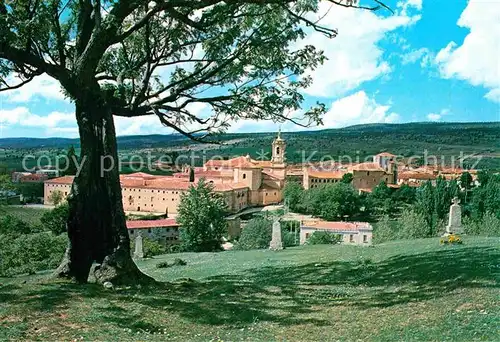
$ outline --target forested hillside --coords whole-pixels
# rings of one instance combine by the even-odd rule
[[[302,162],[304,154],[308,160],[316,161],[327,155],[337,159],[341,156],[349,156],[362,159],[367,156],[386,151],[407,157],[414,156],[423,156],[426,151],[430,155],[435,155],[449,163],[452,157],[459,158],[462,154],[468,156],[468,162],[471,166],[480,158],[479,164],[475,167],[500,169],[500,122],[491,123],[419,123],[397,124],[376,124],[360,125],[336,129],[282,133],[287,142],[287,160],[292,163]],[[270,145],[277,132],[267,133],[237,133],[225,134],[215,138],[222,144],[202,145],[191,141],[177,134],[140,136],[124,136],[118,138],[119,149],[125,153],[153,149],[157,152],[173,150],[205,150],[208,157],[215,155],[231,156],[249,154],[256,159],[263,154],[270,156]],[[0,139],[0,148],[21,150],[54,149],[63,149],[71,145],[78,147],[79,143],[77,139],[50,138],[46,139],[19,138]]]

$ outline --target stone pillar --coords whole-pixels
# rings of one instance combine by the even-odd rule
[[[144,257],[143,248],[143,239],[141,233],[139,232],[135,240],[135,245],[134,258],[142,258]]]
[[[461,208],[459,204],[460,203],[459,198],[455,197],[452,202],[453,203],[450,207],[449,216],[449,222],[446,228],[446,232],[445,235],[456,234],[462,234],[463,232],[462,224],[461,219]]]
[[[282,242],[281,231],[281,227],[279,219],[279,217],[275,217],[273,220],[272,233],[272,239],[270,243],[270,247],[268,247],[272,250],[280,250],[284,249]]]

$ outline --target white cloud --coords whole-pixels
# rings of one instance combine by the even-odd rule
[[[439,112],[441,113],[430,113],[427,115],[427,119],[431,121],[440,121],[443,117],[444,116],[448,115],[450,113],[449,109],[443,109]]]
[[[429,66],[433,64],[434,55],[433,54],[428,48],[420,48],[401,55],[401,61],[403,65],[416,63],[416,62],[420,61],[420,64],[422,68],[428,67]]]
[[[428,120],[433,121],[439,121],[441,119],[441,115],[439,114],[431,113],[427,115]]]
[[[115,117],[115,128],[118,136],[126,135],[160,134],[169,134],[174,132],[173,129],[163,126],[159,119],[156,115],[151,115],[147,116],[144,116],[132,118],[120,117]],[[186,109],[192,114],[199,117],[204,117],[208,111],[208,105],[204,103],[192,103],[186,106]],[[188,131],[197,129],[201,126],[197,124],[190,124],[183,128]]]
[[[435,61],[439,66],[442,77],[447,78],[455,78],[464,80],[475,86],[483,86],[491,91],[485,97],[492,101],[500,102],[500,64],[499,60],[500,50],[500,2],[485,0],[470,0],[461,15],[457,23],[458,26],[468,28],[470,31],[461,45],[453,41],[449,42],[437,55]]]
[[[316,129],[339,128],[358,124],[379,123],[395,123],[400,121],[400,115],[390,110],[391,106],[390,104],[383,105],[376,102],[375,99],[371,98],[363,91],[358,92],[335,101],[330,105],[330,109],[323,118],[324,126],[314,127]],[[231,125],[230,132],[271,132],[276,131],[280,128],[284,131],[293,131],[304,130],[303,127],[296,125],[291,122],[282,123],[282,124],[266,121],[241,120]]]
[[[500,88],[496,88],[488,92],[485,96],[488,99],[494,102],[499,102],[500,104]]]
[[[394,15],[384,17],[371,11],[354,10],[335,6],[329,10],[330,6],[325,2],[321,2],[319,14],[329,13],[318,23],[324,26],[332,28],[338,28],[339,35],[332,40],[317,32],[310,34],[305,41],[300,42],[297,47],[310,44],[322,49],[328,59],[323,65],[310,73],[314,81],[312,86],[305,90],[307,94],[315,96],[330,97],[340,96],[366,82],[387,74],[392,70],[390,64],[383,60],[383,49],[378,45],[387,35],[399,28],[410,26],[420,19],[419,15],[410,16],[402,11]]]
[[[394,123],[400,120],[399,114],[390,111],[390,104],[382,105],[376,102],[374,98],[370,98],[363,90],[356,93],[340,99],[332,103],[330,109],[323,118],[324,128],[336,128],[359,124],[376,123]]]
[[[421,10],[422,8],[422,0],[408,0],[406,1],[402,1],[397,3],[397,7],[402,9],[402,13],[403,15],[407,15],[408,10],[411,8],[413,8],[417,10]]]
[[[0,110],[0,124],[7,126],[11,126],[15,125],[27,127],[43,127],[52,129],[60,127],[70,126],[74,126],[76,122],[74,114],[72,113],[53,112],[45,116],[43,116],[31,113],[29,109],[25,107],[17,107],[17,108],[6,110]]]
[[[64,101],[66,100],[61,90],[61,86],[56,80],[45,74],[36,77],[30,82],[17,89],[5,92],[4,95],[9,102],[27,102],[31,100],[36,96],[40,96],[46,99]],[[11,85],[15,85],[19,83],[19,79],[15,77],[10,77],[7,82]]]

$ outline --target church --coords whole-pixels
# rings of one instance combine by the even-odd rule
[[[225,200],[229,211],[237,212],[248,207],[269,205],[282,202],[282,193],[286,176],[286,160],[285,156],[286,144],[285,140],[281,138],[281,132],[272,143],[272,160],[254,160],[249,155],[233,158],[228,160],[212,159],[208,161],[201,167],[193,168],[195,184],[201,179],[211,184],[214,192],[221,194]],[[182,194],[188,191],[191,185],[190,178],[191,168],[185,167],[182,171],[169,176],[158,176],[140,172],[126,175],[120,175],[124,210],[128,212],[148,212],[165,214],[175,216]],[[44,203],[51,206],[54,192],[58,192],[64,200],[70,192],[74,177],[67,176],[51,179],[45,182],[44,189]]]

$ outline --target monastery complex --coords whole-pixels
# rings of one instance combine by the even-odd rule
[[[349,164],[307,165],[287,165],[285,156],[286,146],[285,141],[279,133],[272,143],[272,160],[254,160],[248,155],[226,160],[210,160],[201,167],[191,168],[186,167],[170,176],[157,176],[144,173],[137,173],[120,176],[121,180],[124,210],[131,212],[151,212],[176,216],[181,195],[191,187],[190,175],[194,170],[194,183],[202,179],[213,185],[213,190],[223,196],[230,211],[236,212],[249,207],[270,205],[282,202],[285,182],[291,180],[300,182],[305,189],[315,188],[326,184],[340,182],[346,174],[351,174],[353,187],[362,192],[369,192],[383,181],[390,187],[396,188],[404,184],[416,186],[428,180],[435,181],[440,174],[449,179],[458,177],[462,170],[448,169],[434,169],[426,167],[410,171],[395,162],[395,155],[388,153],[381,153],[375,156],[371,162]],[[72,175],[45,181],[44,196],[44,204],[51,204],[51,195],[58,190],[64,199],[70,192],[73,179]]]

